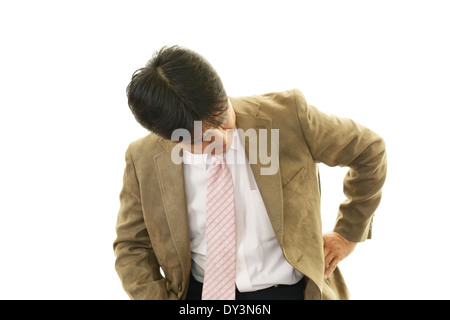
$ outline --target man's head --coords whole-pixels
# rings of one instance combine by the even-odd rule
[[[137,121],[145,128],[157,134],[166,139],[171,139],[172,132],[176,129],[185,129],[192,133],[194,132],[194,121],[202,121],[204,130],[221,127],[227,120],[230,107],[227,95],[220,78],[209,62],[197,53],[191,50],[177,46],[163,48],[154,54],[145,67],[137,70],[133,75],[132,79],[127,88],[128,104]]]

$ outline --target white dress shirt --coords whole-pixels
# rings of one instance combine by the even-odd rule
[[[303,276],[300,272],[292,267],[285,259],[275,235],[266,210],[243,147],[236,130],[235,129],[232,143],[225,155],[226,162],[230,169],[234,184],[236,215],[236,284],[239,292],[250,292],[270,287],[279,284],[296,284]],[[190,239],[192,258],[192,274],[197,281],[203,282],[204,270],[206,262],[206,201],[208,174],[208,167],[215,155],[193,154],[184,150],[183,155],[185,186],[189,219]]]

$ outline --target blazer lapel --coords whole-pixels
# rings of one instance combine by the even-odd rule
[[[167,221],[170,229],[171,235],[175,245],[183,268],[190,266],[190,240],[187,208],[185,192],[183,164],[174,164],[171,158],[171,153],[175,143],[161,139],[161,143],[164,147],[165,151],[155,156],[154,160],[157,171],[157,176],[161,191],[163,203]]]
[[[267,151],[270,155],[272,151],[278,153],[278,146],[271,145],[270,141],[272,125],[271,119],[258,116],[259,109],[259,105],[251,101],[244,101],[237,99],[229,98],[236,113],[236,125],[240,130],[240,138],[245,147],[247,158],[249,160],[249,154],[257,154],[257,163],[250,163],[252,170],[254,176],[267,211],[277,239],[282,247],[283,240],[283,204],[281,179],[279,169],[274,175],[267,175],[261,174],[261,169],[268,166],[262,164],[260,160],[259,149],[262,147],[260,141],[260,130],[266,130],[267,134]],[[250,129],[255,129],[258,141],[257,145],[251,145],[244,140],[244,132]]]

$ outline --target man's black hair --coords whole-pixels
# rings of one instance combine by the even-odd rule
[[[203,121],[203,126],[215,127],[219,126],[223,115],[228,107],[228,99],[221,80],[217,73],[208,61],[196,52],[179,46],[164,47],[153,55],[144,68],[138,69],[134,74],[126,90],[129,106],[136,119],[142,126],[166,139],[170,140],[173,130],[180,128],[186,129],[193,134],[194,121]]]

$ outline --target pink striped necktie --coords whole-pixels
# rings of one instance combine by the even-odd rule
[[[207,249],[206,258],[206,263],[202,295],[202,300],[235,300],[235,277],[236,250],[235,227],[235,204],[233,183],[231,173],[224,160],[222,161],[215,159],[209,168],[207,191],[206,232],[206,245]]]

